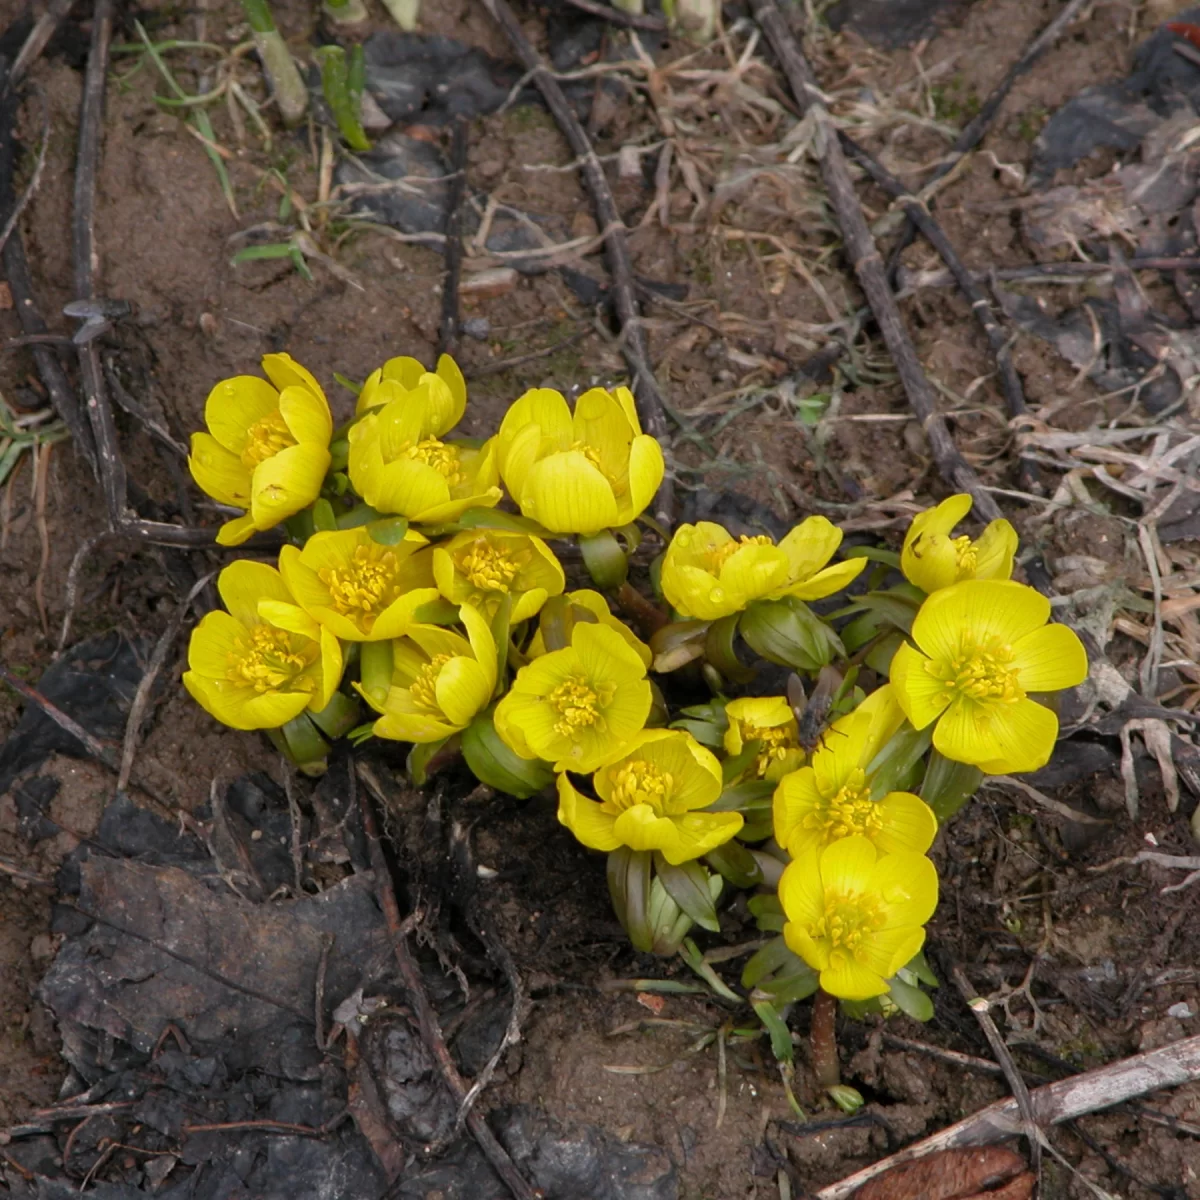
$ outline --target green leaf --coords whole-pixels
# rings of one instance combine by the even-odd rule
[[[434,742],[414,744],[407,757],[406,763],[408,775],[411,783],[416,787],[423,787],[427,781],[427,770],[430,763],[433,759],[452,739],[448,737]]]
[[[653,931],[648,923],[651,895],[651,860],[649,852],[632,850],[627,847],[620,847],[609,854],[607,861],[607,877],[610,894],[615,912],[635,948],[644,952],[650,951],[653,943]]]
[[[473,508],[465,511],[458,519],[457,524],[464,529],[483,528],[490,528],[531,534],[545,538],[551,538],[555,536],[535,521],[520,515],[492,508]]]
[[[395,546],[404,542],[409,528],[409,523],[406,518],[395,516],[366,522],[366,529],[372,541],[385,546]]]
[[[775,1007],[769,1000],[752,1000],[752,1006],[769,1035],[773,1054],[777,1061],[790,1064],[793,1060],[794,1050],[790,1032],[786,1024]]]
[[[774,1005],[779,1009],[808,998],[816,993],[820,986],[818,973],[801,961],[799,967],[788,973],[778,975],[774,978],[758,985],[758,990],[770,996]]]
[[[726,787],[718,799],[704,811],[736,811],[747,813],[769,809],[777,786],[775,782],[764,780],[751,780]],[[754,742],[755,747],[760,743]]]
[[[754,888],[764,881],[764,874],[757,860],[751,852],[734,839],[705,854],[705,861],[737,888]]]
[[[928,1022],[934,1015],[934,1006],[930,997],[918,987],[907,983],[897,977],[888,980],[890,1000],[906,1015],[919,1021]]]
[[[733,991],[728,986],[705,960],[695,943],[689,938],[684,938],[680,951],[680,955],[691,969],[706,982],[716,995],[737,1005],[743,1004],[743,998]]]
[[[770,940],[752,955],[743,968],[740,980],[744,988],[751,989],[758,985],[761,980],[770,976],[791,962],[800,961],[787,946],[782,936]]]
[[[693,861],[677,865],[670,864],[658,851],[654,853],[655,870],[664,887],[681,910],[689,916],[694,922],[710,932],[720,932],[720,926],[709,884],[709,876],[699,862]]]
[[[282,259],[291,257],[293,248],[290,243],[273,243],[261,245],[248,246],[236,252],[231,260],[231,265],[236,266],[249,261]]]
[[[931,752],[920,795],[933,810],[940,824],[950,820],[977,791],[984,773],[977,767],[947,759],[935,749]]]
[[[726,679],[734,683],[746,683],[755,677],[755,670],[740,663],[735,650],[735,642],[741,613],[718,619],[709,626],[705,639],[704,653],[709,663]]]

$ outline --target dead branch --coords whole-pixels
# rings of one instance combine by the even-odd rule
[[[460,331],[460,300],[459,291],[464,250],[462,236],[463,209],[466,192],[466,173],[468,142],[468,127],[466,119],[460,115],[455,120],[452,128],[450,190],[445,227],[444,259],[445,263],[441,319],[437,349],[438,354],[454,354]]]
[[[1039,1127],[1059,1124],[1161,1089],[1179,1086],[1200,1079],[1200,1036],[1194,1037],[1038,1088],[1029,1094],[1033,1117]],[[954,1147],[993,1144],[1022,1134],[1022,1123],[1017,1101],[1010,1099],[993,1104],[967,1118],[818,1192],[814,1200],[847,1200],[859,1187],[891,1168]]]
[[[580,167],[597,212],[612,281],[611,294],[621,331],[620,346],[629,367],[646,432],[662,441],[667,438],[667,406],[651,367],[643,323],[636,295],[633,268],[627,240],[628,231],[618,211],[603,168],[585,132],[558,83],[524,33],[506,0],[482,0],[483,5],[505,32],[522,65],[534,81],[568,141]],[[654,515],[664,523],[672,522],[674,506],[673,481],[667,475],[654,502]]]
[[[444,1083],[461,1111],[470,1089],[454,1062],[441,1031],[438,1016],[430,1001],[408,940],[409,929],[401,919],[374,812],[365,790],[371,791],[377,801],[383,803],[385,798],[378,782],[368,767],[352,761],[350,765],[350,785],[353,793],[358,792],[357,801],[367,839],[372,870],[375,876],[376,892],[389,932],[401,977],[424,1043],[436,1062]],[[466,1112],[466,1124],[488,1161],[517,1200],[537,1200],[539,1194],[523,1177],[480,1113],[473,1107]],[[362,780],[366,789],[360,793],[355,785],[358,778]]]
[[[816,141],[824,183],[838,220],[846,250],[896,366],[911,407],[927,437],[938,469],[949,484],[972,495],[979,516],[990,521],[1001,516],[997,502],[958,450],[936,406],[934,393],[925,375],[890,288],[884,266],[856,195],[836,128],[810,66],[774,0],[754,0],[753,13],[774,48],[802,113],[814,115],[818,130]]]
[[[617,24],[653,32],[664,32],[667,24],[662,18],[651,15],[629,13],[601,0],[565,0],[570,6],[595,17]]]

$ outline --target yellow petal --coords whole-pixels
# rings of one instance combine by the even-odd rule
[[[886,978],[891,978],[919,952],[925,940],[925,930],[919,926],[909,926],[901,928],[878,931],[868,936],[864,941],[862,951],[864,964]]]
[[[1018,671],[1021,688],[1028,692],[1048,692],[1076,686],[1084,681],[1088,674],[1088,662],[1086,652],[1081,641],[1074,631],[1061,624],[1050,624],[1029,633],[1015,643],[1013,666]]]
[[[890,679],[897,702],[915,729],[923,729],[943,711],[947,703],[945,685],[927,671],[928,658],[906,642],[898,648],[890,663]],[[935,596],[946,594],[938,591]]]
[[[541,427],[536,425],[525,425],[515,430],[509,442],[505,445],[497,436],[496,447],[497,461],[502,478],[511,495],[516,498],[521,495],[530,472],[543,451],[543,440]]]
[[[573,441],[586,445],[598,456],[600,469],[611,478],[620,478],[628,467],[633,432],[621,406],[605,388],[591,388],[576,399],[572,427]]]
[[[379,395],[378,391],[382,378],[382,369],[377,369],[366,378],[356,400],[355,417],[361,417],[371,409],[379,406],[384,402]]]
[[[1018,545],[1018,536],[1015,529],[1007,520],[997,519],[988,524],[980,538],[974,543],[976,558],[974,578],[1008,580],[1012,573],[1014,556]]]
[[[939,533],[926,533],[902,551],[901,566],[905,576],[913,585],[930,594],[958,582],[958,552],[951,538]]]
[[[293,601],[263,598],[257,602],[257,620],[317,642],[322,627],[306,612]]]
[[[257,527],[252,516],[247,514],[223,524],[215,538],[217,544],[225,546],[234,546],[241,545],[258,531]]]
[[[475,607],[467,604],[460,605],[459,617],[465,627],[474,658],[478,661],[485,673],[489,695],[495,686],[498,672],[498,648],[494,637],[486,619]]]
[[[455,726],[427,714],[400,710],[390,703],[392,697],[389,692],[389,702],[385,703],[383,715],[374,723],[373,731],[377,736],[395,740],[412,742],[416,744],[427,744],[451,736],[458,731]]]
[[[1058,721],[1055,713],[1027,698],[1014,703],[989,706],[981,712],[982,706],[975,704],[969,706],[961,700],[951,705],[935,728],[933,741],[935,746],[945,757],[979,766],[989,774],[1004,774],[1034,771],[1045,765],[1053,751],[1058,732]]]
[[[477,494],[451,499],[416,512],[411,519],[427,524],[434,525],[454,521],[470,508],[493,508],[504,497],[500,488],[491,488]]]
[[[415,389],[421,379],[427,372],[423,362],[411,356],[396,356],[386,361],[381,370],[382,379],[397,382],[405,391]]]
[[[490,680],[483,664],[474,659],[459,657],[448,661],[439,672],[435,685],[435,693],[438,706],[446,717],[448,722],[456,728],[464,728],[476,714],[487,705],[491,698],[494,679]]]
[[[838,962],[819,972],[821,989],[841,999],[861,1001],[887,993],[888,986],[880,975],[855,959],[843,955]]]
[[[829,962],[829,953],[827,944],[815,941],[803,926],[794,921],[789,921],[784,925],[783,936],[789,949],[815,970],[820,971],[827,967]]]
[[[522,621],[529,619],[539,613],[548,597],[547,591],[540,587],[531,589],[518,595],[514,603],[510,618],[511,623],[515,625]]]
[[[917,796],[906,792],[892,792],[879,801],[879,814],[882,820],[882,829],[872,837],[874,844],[885,854],[909,852],[923,855],[930,848],[937,831],[937,820],[929,806]]]
[[[198,432],[192,435],[189,469],[198,486],[208,495],[222,504],[248,509],[250,505],[252,474],[237,455],[227,449],[209,434]]]
[[[276,389],[282,392],[285,388],[293,386],[302,387],[320,396],[324,396],[323,390],[313,375],[286,353],[264,354],[261,366]]]
[[[246,447],[248,431],[252,425],[276,411],[280,405],[278,391],[266,381],[256,376],[243,375],[220,381],[210,392],[205,403],[205,422],[212,435],[219,444],[236,456],[240,456]]]
[[[796,834],[804,832],[804,820],[807,815],[820,807],[822,803],[822,793],[817,789],[815,772],[812,767],[804,767],[783,777],[774,793],[772,809],[774,835],[777,842],[790,850],[793,838]]]
[[[503,742],[520,757],[530,760],[538,757],[525,735],[523,725],[535,711],[539,718],[546,719],[545,706],[530,696],[511,691],[500,702],[494,711],[493,718],[494,727]],[[552,718],[545,720],[547,727],[552,726]]]
[[[609,853],[622,845],[614,832],[614,817],[603,810],[600,804],[581,795],[571,783],[566,772],[559,774],[557,783],[559,800],[558,821],[568,828],[582,844],[592,849]]]
[[[904,540],[904,546],[906,550],[925,535],[933,534],[948,537],[956,525],[971,511],[972,499],[968,493],[959,493],[948,498],[936,506],[923,511],[913,518]]]
[[[456,361],[449,354],[444,354],[439,357],[436,368],[436,373],[446,384],[451,396],[453,418],[447,428],[451,428],[458,424],[464,414],[467,400],[467,386],[463,375]]]
[[[868,889],[878,856],[877,852],[869,840],[859,835],[841,839],[831,844],[822,852],[820,860],[820,875],[827,895],[831,893],[838,896],[854,896],[860,894]]]
[[[923,925],[932,917],[938,902],[938,877],[936,869],[928,858],[920,854],[890,854],[879,859],[871,878],[870,890],[886,904],[885,928]]]
[[[1050,611],[1049,601],[1034,589],[1015,582],[994,580],[970,580],[936,591],[923,603],[914,621],[912,639],[934,660],[940,662],[950,659],[958,652],[965,632],[976,642],[985,643],[991,640],[1010,645],[1047,622]]]
[[[713,605],[722,605],[730,601],[736,601],[735,611],[742,609],[750,602],[766,595],[786,582],[788,574],[788,558],[778,546],[750,543],[740,547],[725,561],[720,570],[718,587],[711,590],[708,599]]]
[[[800,582],[810,577],[826,565],[840,545],[843,537],[842,531],[823,516],[811,516],[795,527],[778,544],[790,563],[789,578],[794,582]]]
[[[304,444],[289,447],[262,461],[255,467],[252,483],[251,514],[258,529],[267,529],[313,503],[319,495],[331,458],[328,447],[317,444]]]
[[[332,419],[328,404],[323,394],[303,387],[288,387],[281,392],[279,398],[279,410],[293,437],[300,443],[312,443],[327,449],[332,433]]]
[[[684,618],[711,621],[738,611],[740,607],[740,596],[722,587],[716,577],[707,570],[682,563],[672,563],[668,560],[664,564],[661,576],[661,584],[664,595],[674,610]]]
[[[397,668],[399,670],[404,652],[411,649],[409,643],[414,643],[424,654],[415,656],[419,661],[412,677],[431,659],[439,655],[473,657],[472,643],[455,631],[435,625],[420,623],[410,626],[403,640],[394,647]]]
[[[423,605],[438,598],[436,587],[414,589],[401,596],[378,615],[369,634],[359,633],[358,640],[379,641],[402,637],[415,621],[414,612]],[[328,623],[322,618],[322,623]]]
[[[188,659],[190,670],[205,678],[225,680],[232,659],[237,658],[239,642],[248,635],[245,626],[230,614],[217,610],[205,615],[193,630],[189,643]]]
[[[587,677],[608,682],[623,682],[643,679],[646,673],[646,666],[643,660],[616,631],[604,625],[581,622],[574,627],[572,634],[572,645]]]
[[[276,569],[266,564],[249,560],[236,560],[224,568],[218,577],[217,586],[223,604],[241,624],[248,627],[259,623],[258,606],[260,600],[274,600],[293,606],[294,600],[281,575]]]
[[[568,594],[567,598],[573,606],[578,606],[595,615],[601,624],[615,631],[638,656],[646,667],[650,666],[653,656],[649,647],[637,637],[625,623],[613,615],[606,600],[600,593],[590,589],[578,589]],[[541,637],[539,632],[534,639]]]
[[[310,706],[315,711],[319,711],[329,704],[342,679],[344,668],[344,658],[339,640],[330,630],[321,626],[320,633],[322,684],[321,691],[314,696]]]
[[[380,512],[401,515],[412,518],[426,510],[450,503],[450,491],[445,477],[430,465],[417,459],[403,458],[384,464],[381,471],[362,492],[364,499]]]
[[[842,561],[820,571],[804,582],[788,586],[783,593],[807,601],[821,599],[834,594],[848,586],[861,572],[867,566],[867,558],[856,558]]]
[[[592,534],[613,526],[618,521],[618,510],[611,486],[602,473],[580,451],[566,451],[541,459],[533,465],[517,498],[522,512],[552,532]]]
[[[620,407],[635,437],[643,435],[635,399],[630,389],[624,386],[619,386],[613,390],[612,395]]]
[[[815,848],[809,848],[798,856],[784,869],[778,888],[780,902],[789,920],[802,926],[812,926],[824,918],[825,898],[818,852]]]
[[[650,504],[656,494],[665,474],[665,463],[661,446],[656,439],[647,435],[642,435],[634,438],[630,448],[628,467],[628,493],[621,505],[619,520],[621,524],[628,524],[638,517]]]

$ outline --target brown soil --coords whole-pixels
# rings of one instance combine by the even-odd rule
[[[842,262],[812,164],[755,174],[752,150],[773,118],[741,102],[730,87],[668,81],[702,192],[719,185],[723,207],[702,212],[677,172],[663,210],[642,224],[655,188],[612,175],[640,277],[688,287],[688,312],[655,305],[649,323],[655,368],[673,404],[712,441],[706,446],[679,436],[673,447],[683,499],[699,485],[742,492],[788,524],[812,511],[852,515],[862,530],[887,538],[942,487],[879,344],[861,337],[835,419],[814,432],[795,417],[796,370],[861,303]],[[222,105],[211,112],[218,139],[232,150],[233,216],[202,146],[153,96],[161,89],[150,64],[120,55],[110,89],[96,223],[102,293],[136,305],[109,343],[130,386],[182,440],[200,425],[205,395],[219,378],[254,370],[261,354],[286,349],[328,385],[337,419],[350,414],[351,396],[333,384],[333,370],[357,379],[394,353],[432,360],[444,273],[438,253],[314,216],[315,235],[341,272],[314,261],[309,283],[283,260],[230,265],[238,231],[279,219],[279,194],[263,177],[274,166],[310,204],[318,193],[317,138],[279,133],[269,153],[251,132],[242,147]],[[765,1134],[808,1189],[838,1179],[889,1149],[883,1124],[785,1135],[767,1121],[792,1115],[768,1051],[760,1044],[731,1050],[723,1086],[714,1046],[692,1053],[694,1037],[658,1027],[611,1034],[653,1014],[633,993],[597,990],[604,981],[676,970],[632,956],[609,912],[602,868],[537,804],[500,814],[478,833],[478,859],[497,871],[494,910],[534,998],[521,1049],[493,1093],[666,1148],[678,1164],[684,1197],[775,1197],[779,1164],[763,1145]],[[1055,795],[1114,819],[1099,841],[1009,791],[987,790],[937,842],[944,900],[930,929],[931,943],[966,965],[977,987],[1003,1001],[1008,1033],[1083,1068],[1193,1034],[1200,1006],[1200,888],[1162,895],[1177,876],[1146,868],[1092,869],[1142,848],[1149,833],[1166,852],[1194,853],[1184,812],[1171,814],[1148,773],[1138,822],[1124,816],[1118,779],[1094,776]],[[845,101],[867,91],[879,102],[858,133],[900,175],[936,158],[948,140],[900,110],[956,127],[1057,7],[1020,0],[978,0],[920,49],[882,53],[852,35],[825,36],[812,48],[823,83]],[[1164,12],[1101,2],[1014,88],[978,157],[939,197],[938,213],[971,267],[1030,262],[1011,203],[1019,190],[997,163],[1024,167],[1044,115],[1086,86],[1127,71],[1132,47]],[[65,442],[50,451],[42,505],[28,457],[5,492],[0,550],[0,660],[33,680],[51,663],[65,607],[67,569],[80,546],[102,528],[103,501],[83,462]],[[620,351],[555,273],[520,277],[509,295],[465,302],[463,315],[488,321],[486,340],[463,339],[458,356],[472,388],[467,430],[482,434],[524,388],[622,380]],[[55,1030],[32,994],[53,953],[47,892],[0,874],[0,1129],[53,1098],[62,1079]],[[925,367],[943,385],[957,443],[998,487],[1015,486],[994,366],[964,301],[953,291],[924,290],[905,307]],[[876,1024],[844,1024],[845,1071],[900,1142],[926,1134],[1005,1094],[1003,1082],[889,1046]],[[560,217],[575,237],[595,229],[575,174],[525,169],[570,163],[567,146],[541,109],[519,107],[472,125],[468,182],[534,214]],[[44,176],[22,225],[42,308],[53,329],[69,334],[69,223],[80,70],[57,46],[33,71],[49,105],[52,132]],[[267,741],[221,729],[168,686],[137,760],[154,790],[185,811],[206,799],[211,783],[276,761]],[[156,638],[186,591],[176,552],[108,541],[94,549],[82,571],[72,639],[110,630]],[[1066,1129],[1055,1142],[1082,1176],[1117,1196],[1143,1196],[1150,1185],[1199,1194],[1200,1148],[1190,1137],[1126,1112],[1086,1119],[1081,1130],[1110,1160]],[[1010,506],[1009,515],[1050,561],[1091,555],[1138,589],[1147,586],[1127,522]],[[214,0],[193,13],[155,4],[143,15],[153,35],[236,43],[246,33],[236,3]],[[55,820],[86,834],[111,793],[112,777],[99,765],[59,760]],[[885,1031],[987,1057],[977,1026],[950,986],[942,986],[933,1023],[891,1022]],[[1041,343],[1020,337],[1015,352],[1032,407],[1063,397],[1076,373]],[[129,473],[162,506],[177,505],[174,477],[145,431],[120,418]],[[49,878],[73,841],[66,833],[32,848],[18,836],[14,800],[0,796],[0,857]],[[427,3],[427,28],[508,55],[478,3]],[[657,139],[644,102],[621,98],[598,131],[599,152]],[[0,391],[13,404],[37,404],[25,351],[0,355]],[[701,1000],[668,996],[658,1016],[718,1027],[726,1014]],[[1154,1111],[1200,1125],[1200,1086],[1152,1096]],[[1062,428],[1122,410],[1083,382]],[[314,40],[309,7],[292,0],[274,7],[294,46]],[[1086,1196],[1081,1180],[1048,1162],[1046,1195]],[[583,333],[569,348],[498,373],[481,370]],[[725,924],[731,942],[756,938],[753,921],[736,905]],[[806,1111],[828,1117],[802,1068],[796,1092]],[[21,711],[15,696],[0,689],[0,740]],[[941,266],[921,242],[905,258],[912,268]],[[172,59],[191,87],[206,59]],[[15,313],[0,310],[0,339],[19,334]],[[1082,290],[1058,288],[1052,304],[1077,303]],[[716,49],[699,61],[716,72],[729,65]],[[873,218],[887,208],[878,193],[863,192]],[[745,412],[714,433],[716,418],[745,404]],[[30,110],[25,142],[36,146],[39,117]],[[191,566],[208,572],[219,560],[196,553]],[[767,97],[774,95],[762,71],[748,78]],[[542,23],[526,10],[530,34],[542,38]],[[193,492],[198,519],[216,519]]]

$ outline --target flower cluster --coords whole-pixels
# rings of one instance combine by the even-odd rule
[[[193,631],[184,686],[213,717],[239,730],[266,730],[287,755],[315,774],[341,735],[410,743],[408,770],[419,784],[436,763],[462,761],[483,783],[523,798],[556,791],[558,820],[585,846],[607,854],[612,904],[637,949],[671,953],[693,925],[717,930],[724,886],[756,889],[750,909],[777,938],[751,959],[742,981],[782,1007],[820,988],[850,1003],[876,1002],[912,1010],[926,924],[937,906],[938,876],[930,855],[939,828],[990,774],[1031,771],[1049,760],[1059,729],[1048,695],[1081,682],[1088,670],[1083,646],[1036,591],[1011,579],[1018,537],[1007,521],[993,521],[976,540],[954,534],[972,502],[959,495],[915,516],[899,554],[867,545],[840,553],[844,533],[824,517],[806,518],[778,541],[763,531],[736,534],[713,522],[680,525],[671,535],[644,517],[666,470],[660,443],[643,433],[629,389],[588,389],[572,405],[557,391],[536,388],[515,399],[488,440],[461,433],[468,389],[458,366],[445,355],[431,372],[414,358],[392,358],[362,384],[351,421],[336,430],[321,385],[284,353],[263,358],[264,379],[240,375],[213,388],[189,460],[195,482],[230,513],[217,541],[234,546],[282,523],[287,536],[275,563],[238,559],[219,575],[223,611],[207,614]],[[760,659],[791,671],[786,689],[755,688]],[[645,528],[666,541],[657,559],[633,562],[638,589],[628,575]],[[568,586],[567,564],[581,560],[601,590]]]

